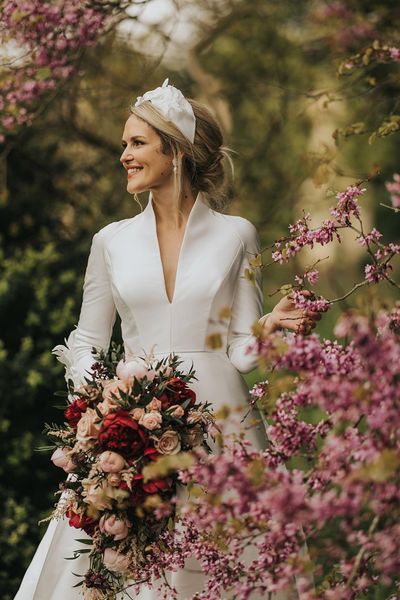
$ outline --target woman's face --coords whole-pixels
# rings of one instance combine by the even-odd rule
[[[124,128],[122,142],[124,150],[120,158],[120,160],[127,172],[127,191],[130,193],[136,193],[148,190],[160,188],[173,181],[173,159],[172,155],[167,155],[162,152],[162,146],[160,137],[150,125],[135,115],[131,115],[127,120]]]

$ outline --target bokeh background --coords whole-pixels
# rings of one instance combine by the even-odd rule
[[[126,190],[126,176],[119,162],[123,126],[136,96],[163,83],[164,78],[212,109],[225,131],[225,144],[234,149],[235,181],[229,213],[248,217],[258,228],[265,248],[287,232],[288,225],[309,211],[315,226],[328,216],[336,194],[352,183],[369,178],[362,204],[366,230],[375,225],[389,240],[399,241],[399,216],[381,205],[391,203],[385,185],[399,169],[400,141],[397,129],[381,135],[378,128],[399,110],[400,63],[365,60],[361,67],[341,76],[341,67],[348,57],[362,52],[377,40],[394,44],[398,32],[399,2],[274,0],[150,0],[120,3],[120,22],[94,45],[80,53],[78,71],[50,95],[43,97],[32,125],[18,128],[0,148],[0,293],[1,445],[0,596],[5,600],[13,598],[20,580],[47,525],[36,523],[50,514],[60,474],[38,447],[46,443],[42,425],[63,419],[53,392],[64,388],[63,367],[49,351],[66,337],[78,321],[84,272],[93,233],[109,222],[134,216],[140,209]],[[267,313],[280,297],[275,291],[318,260],[321,277],[316,289],[328,299],[342,297],[362,277],[367,255],[348,232],[341,243],[302,254],[288,265],[270,265],[270,252],[264,252],[264,308]],[[384,283],[378,290],[368,286],[335,305],[318,325],[317,332],[330,338],[338,313],[354,305],[369,311],[380,302],[391,303],[399,291]],[[249,385],[264,377],[258,369],[245,377]],[[113,339],[121,339],[117,319]]]

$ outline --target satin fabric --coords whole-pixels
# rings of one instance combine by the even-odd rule
[[[73,379],[76,386],[82,383],[93,362],[91,347],[108,349],[117,310],[120,315],[126,358],[152,353],[157,358],[175,351],[183,360],[182,369],[189,369],[193,363],[197,379],[191,383],[200,401],[210,401],[215,409],[228,405],[243,414],[248,411],[248,389],[241,374],[251,371],[257,364],[257,355],[246,350],[254,339],[250,327],[262,317],[263,303],[261,271],[257,272],[255,284],[251,283],[244,275],[250,261],[260,250],[259,236],[253,224],[242,217],[222,214],[211,209],[199,192],[189,215],[180,252],[172,303],[167,296],[157,235],[156,221],[151,193],[146,208],[135,217],[108,224],[94,235],[85,274],[82,305],[78,325],[71,333],[65,345],[57,345],[52,351],[66,367],[65,377]],[[82,597],[78,588],[71,587],[78,581],[72,573],[84,574],[88,565],[85,556],[73,561],[64,560],[80,545],[74,539],[86,537],[82,531],[73,529],[63,520],[51,522],[25,575],[15,600],[77,600]],[[171,574],[171,581],[177,588],[182,599],[189,598],[204,586],[204,577],[196,560],[187,562],[186,569]],[[257,448],[265,446],[265,430],[254,428],[245,433]],[[156,600],[157,592],[144,586],[137,599]],[[212,334],[220,335],[221,347],[214,349],[209,348],[207,341]],[[231,310],[229,319],[221,319],[221,311],[227,307]],[[283,594],[270,596],[275,599],[290,597]]]

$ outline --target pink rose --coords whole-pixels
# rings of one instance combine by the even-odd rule
[[[96,439],[98,437],[99,427],[99,417],[97,413],[94,409],[88,408],[82,415],[77,425],[76,439],[84,446],[90,445],[90,440]]]
[[[133,419],[137,420],[135,421],[140,421],[140,420],[143,416],[145,413],[145,412],[144,408],[138,407],[131,410],[130,413]]]
[[[129,559],[124,555],[118,552],[111,548],[106,548],[103,555],[103,562],[106,568],[111,571],[121,573],[127,572],[129,569]]]
[[[119,454],[115,452],[111,451],[105,451],[100,454],[98,461],[99,466],[104,472],[111,473],[118,473],[123,469],[125,465],[125,461],[123,457]]]
[[[139,425],[141,425],[148,430],[152,430],[159,429],[161,425],[162,421],[162,417],[160,413],[155,411],[150,411],[152,412],[145,413],[139,421]]]
[[[168,413],[172,416],[178,418],[182,417],[185,413],[185,412],[181,405],[173,405],[168,409]]]
[[[103,515],[99,522],[99,527],[101,532],[107,535],[113,536],[114,540],[117,541],[124,539],[128,534],[129,528],[131,525],[128,521],[119,519],[114,515],[109,516]]]
[[[148,411],[160,411],[162,407],[162,404],[160,400],[159,400],[155,397],[153,397],[151,401],[147,404],[146,409]]]
[[[140,380],[148,373],[148,369],[144,361],[135,359],[127,362],[120,360],[116,368],[116,373],[119,378],[126,383],[130,385],[132,384],[134,379]]]
[[[52,453],[51,459],[56,466],[62,468],[65,472],[70,473],[75,470],[76,465],[70,457],[70,449],[66,447],[62,448],[58,448]]]

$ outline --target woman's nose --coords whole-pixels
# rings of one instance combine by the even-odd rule
[[[121,155],[120,160],[121,164],[122,163],[129,158],[131,161],[133,158],[133,156],[131,151],[129,151],[125,148]]]

